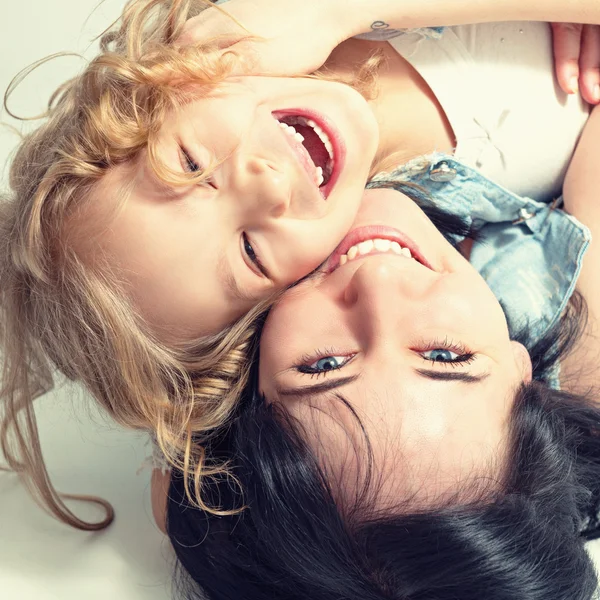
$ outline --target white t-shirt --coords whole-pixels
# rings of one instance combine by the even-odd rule
[[[482,174],[518,195],[546,200],[560,195],[563,179],[576,143],[589,114],[589,107],[578,95],[570,96],[561,91],[555,79],[550,27],[547,23],[514,22],[448,27],[438,39],[428,38],[419,33],[406,33],[388,42],[417,70],[431,88],[446,113],[457,139],[456,158],[469,166],[477,168]]]

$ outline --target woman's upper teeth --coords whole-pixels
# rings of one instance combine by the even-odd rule
[[[412,254],[409,248],[400,246],[398,242],[387,239],[370,239],[362,242],[351,247],[346,254],[342,255],[339,260],[339,267],[358,257],[364,256],[373,253],[391,253],[408,258],[412,258]]]

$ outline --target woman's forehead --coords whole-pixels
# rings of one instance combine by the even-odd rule
[[[360,401],[349,391],[342,397],[356,411],[356,415],[350,413],[342,402],[327,402],[310,409],[298,407],[293,411],[301,421],[309,443],[335,482],[340,485],[344,494],[352,494],[364,483],[363,479],[369,471],[377,487],[377,502],[380,507],[391,508],[405,501],[415,502],[420,506],[430,506],[443,499],[458,494],[469,494],[500,480],[503,461],[507,448],[504,421],[474,423],[468,427],[443,428],[429,415],[410,419],[397,405],[388,407],[393,411],[375,415],[356,408]],[[369,401],[370,405],[385,404],[384,399],[372,396]]]

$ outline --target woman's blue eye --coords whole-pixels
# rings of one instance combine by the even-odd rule
[[[472,358],[472,354],[459,354],[448,349],[442,348],[435,348],[437,349],[428,350],[421,353],[422,357],[426,360],[433,362],[450,363],[468,362]]]
[[[345,365],[351,357],[347,356],[325,356],[308,365],[300,365],[296,368],[302,373],[317,374],[332,371],[339,369]]]

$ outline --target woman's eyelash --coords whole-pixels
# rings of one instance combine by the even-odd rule
[[[346,354],[341,352],[337,352],[335,349],[329,348],[330,349],[318,350],[313,353],[302,356],[298,363],[293,368],[298,372],[304,375],[310,375],[312,379],[315,377],[326,376],[333,371],[339,370],[345,367],[356,355],[356,353]],[[329,367],[320,369],[314,366],[317,362],[333,359],[330,363],[335,362],[339,363]]]
[[[470,364],[476,359],[476,355],[471,353],[460,355],[455,359],[451,360],[445,360],[426,358],[422,356],[423,360],[428,363],[434,363],[437,365],[441,365],[446,368],[453,368]]]
[[[445,367],[452,367],[463,366],[471,363],[475,360],[476,354],[469,350],[464,344],[454,342],[447,337],[442,340],[440,339],[429,341],[424,341],[418,345],[418,353],[425,362],[439,364]],[[428,358],[422,355],[426,353],[440,351],[443,353],[455,354],[457,356],[446,359],[440,357]]]
[[[424,341],[415,350],[425,362],[439,364],[446,368],[451,367],[463,366],[471,363],[475,360],[477,355],[466,348],[463,344],[456,343],[446,338],[444,340]],[[299,373],[313,377],[327,376],[331,372],[344,368],[357,353],[345,354],[332,348],[328,348],[305,355],[292,367]],[[435,358],[428,358],[422,355],[430,352],[439,354]],[[320,368],[317,363],[324,361]]]

